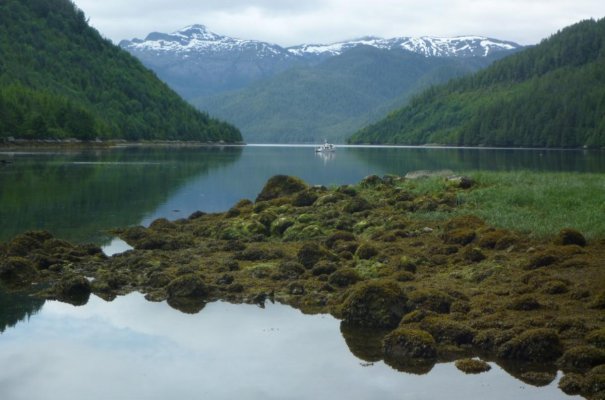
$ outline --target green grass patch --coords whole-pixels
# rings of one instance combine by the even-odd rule
[[[543,238],[555,235],[563,228],[570,227],[579,230],[589,239],[605,237],[605,174],[587,173],[562,173],[518,171],[514,172],[471,172],[467,174],[477,182],[471,190],[457,192],[459,206],[453,214],[473,214],[483,219],[490,225],[525,233],[534,237]],[[433,178],[420,181],[406,182],[404,185],[417,193],[432,194],[445,189],[447,185],[442,178]],[[443,219],[451,217],[453,213],[431,212],[420,217],[431,219]]]

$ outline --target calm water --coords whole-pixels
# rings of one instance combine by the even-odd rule
[[[557,380],[542,388],[528,385],[495,364],[490,372],[476,376],[463,375],[451,364],[436,364],[426,376],[396,371],[358,347],[362,343],[346,332],[342,337],[340,322],[328,316],[308,316],[286,306],[269,305],[264,310],[254,306],[212,303],[195,315],[182,314],[163,303],[148,303],[138,293],[107,303],[93,296],[84,308],[0,293],[0,399],[176,399],[303,399],[373,399],[470,399],[487,398],[568,399],[556,386]],[[341,148],[331,156],[316,155],[309,147],[252,147],[240,148],[132,148],[79,152],[0,152],[0,159],[11,163],[0,165],[0,241],[28,229],[45,229],[70,240],[95,242],[107,246],[113,239],[108,230],[125,225],[147,224],[157,217],[182,218],[197,210],[212,212],[226,210],[241,198],[254,198],[269,177],[276,174],[297,175],[312,184],[335,185],[356,182],[369,174],[400,174],[419,169],[486,170],[516,170],[605,172],[605,156],[599,152],[561,151],[379,148]]]

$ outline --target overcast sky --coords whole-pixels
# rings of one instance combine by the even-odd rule
[[[75,0],[76,5],[81,8],[90,19],[90,23],[106,37],[117,43],[122,39],[143,38],[152,31],[172,32],[191,24],[203,24],[216,33],[246,39],[256,39],[287,46],[305,43],[327,43],[369,35],[385,37],[406,36],[446,36],[479,35],[517,42],[524,45],[534,44],[564,27],[587,18],[599,19],[605,17],[605,0],[353,0]]]

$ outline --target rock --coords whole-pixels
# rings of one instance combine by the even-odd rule
[[[447,294],[437,290],[431,289],[423,289],[419,290],[416,290],[408,294],[408,304],[410,309],[421,309],[438,313],[445,314],[449,313],[451,305],[454,299]]]
[[[491,366],[486,362],[482,360],[476,359],[462,359],[456,361],[455,365],[457,369],[467,374],[477,374],[485,372],[491,370]]]
[[[480,248],[474,247],[467,247],[462,251],[462,255],[465,260],[469,262],[476,263],[480,262],[486,259],[487,258]]]
[[[324,255],[324,253],[320,246],[316,243],[305,243],[302,247],[297,254],[297,259],[305,268],[309,269],[313,267]]]
[[[472,187],[475,183],[473,179],[469,177],[465,176],[450,176],[446,178],[446,183],[451,186],[463,189],[468,189]]]
[[[600,348],[605,348],[605,328],[601,328],[590,332],[586,337],[586,340],[593,345]]]
[[[299,277],[305,273],[305,268],[301,263],[294,261],[285,261],[278,265],[277,269],[279,277],[283,279],[295,279]]]
[[[202,279],[198,275],[192,274],[186,274],[175,279],[170,282],[167,287],[168,298],[195,297],[197,298],[204,297],[208,294],[208,289]]]
[[[524,382],[534,386],[540,387],[547,386],[555,380],[557,376],[556,372],[545,372],[529,371],[521,374],[520,379]]]
[[[558,366],[562,368],[583,369],[588,369],[605,363],[605,349],[598,348],[593,346],[577,346],[567,350],[557,362]]]
[[[351,214],[360,212],[371,209],[372,205],[368,201],[362,197],[356,196],[351,199],[347,202],[343,208],[343,211]]]
[[[310,190],[305,190],[296,194],[292,202],[293,205],[297,207],[305,207],[312,206],[316,202],[318,198],[317,194]]]
[[[315,264],[311,271],[312,275],[316,276],[323,275],[327,275],[331,274],[337,270],[337,265],[332,262],[324,260],[321,260]]]
[[[424,170],[412,171],[405,174],[405,179],[412,180],[429,178],[433,177],[437,177],[446,178],[450,176],[454,175],[454,172],[446,169],[447,170]]]
[[[276,175],[269,179],[256,199],[256,202],[271,200],[280,197],[288,196],[303,191],[309,187],[303,181],[298,178],[284,175]]]
[[[509,309],[519,311],[530,311],[540,309],[541,305],[536,298],[531,295],[523,295],[513,299],[508,306]]]
[[[554,330],[542,328],[528,330],[510,340],[499,347],[498,352],[498,357],[533,362],[546,362],[556,360],[562,353],[562,348],[558,334]]]
[[[356,256],[360,259],[367,260],[372,258],[377,255],[378,255],[378,250],[371,244],[367,243],[363,243],[358,247],[356,252],[355,253]]]
[[[432,336],[428,333],[422,330],[402,328],[398,328],[387,335],[383,341],[383,350],[385,358],[398,359],[433,359],[437,357],[436,343]]]
[[[58,284],[56,288],[57,296],[59,300],[75,305],[82,305],[86,304],[91,292],[91,285],[88,279],[81,275],[69,275],[64,277]]]
[[[525,267],[526,270],[531,270],[544,267],[549,266],[557,262],[559,258],[555,255],[547,252],[542,252],[532,257],[529,262]]]
[[[372,280],[359,283],[350,290],[347,297],[342,306],[342,315],[345,322],[355,326],[362,326],[376,328],[389,328],[397,326],[402,317],[406,312],[406,296],[396,283],[388,281],[380,281]]]
[[[30,284],[39,276],[37,269],[33,266],[32,262],[25,258],[21,257],[9,257],[0,264],[0,282],[10,286],[25,286]]]
[[[561,230],[555,240],[555,244],[564,246],[569,245],[577,245],[583,247],[587,244],[585,237],[578,231],[570,228],[566,228]]]
[[[303,295],[305,294],[305,290],[303,285],[301,283],[297,282],[293,282],[288,285],[288,292],[292,295],[298,296]]]
[[[472,344],[476,332],[465,324],[460,322],[454,321],[442,316],[428,316],[420,323],[420,327],[430,333],[438,343],[448,343],[456,345],[468,344]]]
[[[341,288],[349,286],[356,283],[362,279],[355,270],[351,268],[343,268],[332,273],[329,277],[328,281],[330,284]]]
[[[581,393],[585,384],[584,376],[578,374],[572,373],[568,373],[563,376],[560,380],[558,386],[563,392],[569,395],[576,395]]]

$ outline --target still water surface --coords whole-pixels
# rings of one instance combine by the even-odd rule
[[[268,304],[264,310],[255,306],[212,303],[195,315],[181,314],[164,303],[149,303],[136,293],[108,303],[93,296],[86,306],[77,307],[57,302],[43,302],[23,296],[12,296],[0,293],[0,399],[223,399],[372,399],[481,399],[570,399],[556,388],[558,378],[545,387],[533,387],[512,376],[492,362],[492,371],[476,376],[463,375],[450,363],[434,365],[427,376],[396,371],[381,361],[359,357],[359,349],[349,348],[352,340],[343,338],[339,321],[329,316],[308,316],[286,306]],[[118,246],[109,232],[110,228],[148,223],[159,217],[182,218],[197,210],[217,212],[226,210],[242,198],[254,199],[268,178],[278,173],[298,176],[312,184],[335,185],[354,183],[368,175],[401,174],[420,169],[449,169],[459,172],[474,170],[513,170],[605,172],[605,158],[601,152],[566,151],[387,148],[339,148],[335,155],[317,155],[308,147],[273,147],[253,146],[216,148],[130,148],[68,152],[0,152],[0,159],[11,162],[0,166],[0,241],[28,229],[45,229],[64,239]]]

